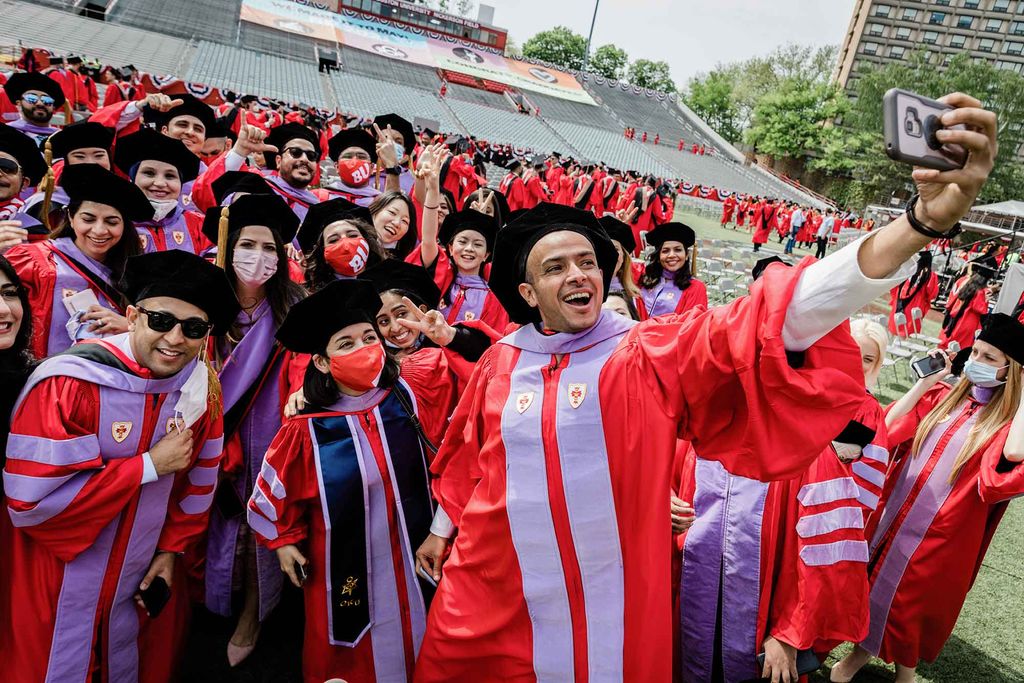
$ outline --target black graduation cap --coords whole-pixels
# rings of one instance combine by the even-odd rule
[[[1019,363],[1024,364],[1024,324],[1004,313],[993,313],[988,315],[977,339],[989,343]]]
[[[344,198],[340,197],[313,205],[309,209],[298,231],[298,239],[300,247],[305,254],[309,254],[321,234],[327,226],[334,222],[347,219],[361,219],[372,226],[373,220],[369,209],[355,204]]]
[[[70,65],[82,64],[83,62],[82,58],[76,55],[72,55],[67,58],[67,63]]]
[[[636,243],[632,228],[628,225],[614,216],[609,214],[597,219],[610,238],[620,243],[627,253],[632,253],[636,248]]]
[[[23,175],[27,177],[32,185],[38,184],[47,171],[47,166],[36,141],[23,133],[7,125],[0,125],[0,150],[14,157],[21,167]]]
[[[13,103],[20,99],[27,91],[37,91],[45,93],[54,99],[54,108],[62,107],[66,99],[59,83],[40,72],[19,72],[11,75],[3,87],[9,99]]]
[[[456,213],[448,215],[445,219],[439,232],[439,241],[446,246],[451,243],[459,232],[467,230],[475,230],[485,237],[488,252],[493,252],[495,237],[498,231],[498,226],[495,218],[475,209],[465,209]]]
[[[205,312],[213,325],[212,334],[217,335],[225,333],[238,314],[240,306],[224,271],[203,258],[183,250],[168,250],[131,257],[127,260],[120,288],[130,302],[134,304],[151,297],[170,297],[192,304]]]
[[[992,279],[995,275],[995,270],[988,265],[986,265],[979,261],[975,261],[972,265],[971,271],[972,275],[979,275],[987,281]]]
[[[199,119],[207,131],[213,131],[217,126],[217,120],[213,109],[201,100],[188,93],[181,93],[169,97],[173,100],[181,100],[182,103],[165,112],[161,112],[147,108],[146,120],[160,126],[168,124],[174,118],[185,115],[189,115]]]
[[[242,95],[239,101],[242,105],[250,104],[258,100],[257,96],[249,94],[245,94],[247,95]]]
[[[445,141],[445,143],[453,154],[458,155],[467,152],[469,148],[469,140],[463,136],[451,135]]]
[[[101,148],[109,151],[114,138],[114,130],[98,123],[87,121],[81,121],[67,126],[50,137],[51,148],[54,159],[66,158],[69,153],[77,149],[90,148]]]
[[[89,201],[114,207],[119,210],[126,221],[140,222],[152,219],[154,210],[143,191],[132,182],[96,164],[75,164],[64,167],[61,175],[60,183],[72,202]]]
[[[680,242],[688,249],[692,248],[695,242],[696,237],[693,229],[683,223],[675,222],[668,222],[658,226],[646,234],[646,239],[647,243],[659,249],[665,241],[676,241]]]
[[[335,280],[292,306],[276,334],[277,339],[287,348],[298,353],[318,354],[323,352],[331,337],[346,326],[362,322],[374,324],[378,313],[383,305],[374,285],[367,281],[358,279]]]
[[[413,126],[409,121],[397,114],[392,113],[390,114],[378,115],[373,121],[383,132],[389,124],[391,129],[401,134],[403,138],[403,145],[407,152],[411,152],[412,147],[415,145],[416,139]]]
[[[245,227],[255,225],[266,226],[276,231],[283,244],[289,244],[293,239],[299,224],[299,219],[284,200],[277,193],[269,194],[252,194],[239,197],[228,208],[228,226],[229,234],[240,230]],[[219,222],[223,207],[215,206],[206,211],[202,227],[202,231],[213,244],[217,245],[219,230]]]
[[[751,271],[752,279],[756,281],[763,273],[767,267],[774,263],[780,263],[787,266],[792,265],[787,262],[778,256],[770,256],[758,260],[753,267]]]
[[[421,129],[420,134],[425,134],[432,140],[438,133],[429,127],[425,127]]]
[[[194,180],[199,174],[199,158],[190,151],[182,141],[157,132],[150,128],[143,127],[139,131],[118,139],[114,156],[114,163],[122,172],[129,176],[133,167],[143,161],[159,161],[174,166],[177,170],[182,184]]]
[[[243,193],[260,195],[273,193],[271,186],[260,174],[246,171],[227,171],[210,184],[217,204],[222,205],[225,198],[231,194]]]
[[[540,321],[539,310],[528,305],[518,290],[518,285],[525,281],[525,269],[528,256],[535,243],[549,233],[564,230],[573,231],[583,235],[593,244],[602,273],[606,295],[618,258],[618,252],[592,212],[547,202],[543,202],[519,216],[498,233],[495,244],[489,283],[490,287],[508,313],[512,321],[523,324]]]
[[[532,157],[531,164],[534,168],[543,167],[547,158],[539,154],[537,154]]]
[[[837,437],[833,440],[841,443],[854,444],[863,448],[872,442],[876,434],[875,430],[855,420],[851,420]]]
[[[283,154],[289,142],[298,139],[306,140],[311,143],[318,157],[320,153],[320,142],[318,137],[312,130],[301,124],[295,123],[286,123],[272,129],[264,142],[277,148],[279,154]],[[276,170],[276,158],[272,152],[264,155],[267,168],[271,170]]]
[[[347,128],[332,136],[328,143],[329,155],[332,160],[337,161],[345,149],[352,147],[360,148],[368,153],[372,162],[376,162],[377,158],[375,138],[362,128]]]
[[[522,162],[517,158],[513,158],[505,167],[507,171],[515,171],[522,166]]]
[[[392,290],[397,290],[418,304],[426,305],[430,309],[436,309],[441,299],[441,291],[424,267],[396,259],[387,259],[363,271],[358,277],[372,283],[379,294]]]

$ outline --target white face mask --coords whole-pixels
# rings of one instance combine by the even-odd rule
[[[176,209],[178,205],[178,200],[156,200],[150,199],[149,201],[154,209],[153,221],[161,221]]]
[[[266,282],[276,273],[278,266],[278,254],[274,252],[267,252],[260,250],[236,248],[233,253],[232,264],[235,273],[239,281],[249,286],[261,286]]]
[[[974,359],[968,359],[965,364],[963,371],[964,375],[970,382],[976,386],[986,388],[994,388],[1005,384],[1005,380],[998,380],[997,375],[999,371],[1008,366],[996,367],[983,363]]]

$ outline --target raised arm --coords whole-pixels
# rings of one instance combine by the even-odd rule
[[[446,153],[438,150],[427,158],[422,157],[415,172],[417,179],[422,179],[425,190],[421,228],[422,229],[420,249],[421,261],[424,267],[429,267],[436,262],[439,250],[438,239],[439,226],[438,215],[439,204],[441,200],[439,181],[440,171],[446,158]]]

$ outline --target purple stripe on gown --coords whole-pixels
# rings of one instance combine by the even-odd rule
[[[63,440],[54,440],[40,437],[18,434],[9,434],[7,445],[7,458],[64,466],[72,465],[90,460],[98,454],[99,442],[95,435],[85,435]]]
[[[62,301],[66,292],[74,293],[90,288],[87,280],[73,270],[60,256],[54,256],[55,272],[55,280],[50,324],[47,342],[47,355],[51,356],[67,349],[73,344],[66,326],[71,317]],[[107,284],[112,286],[112,273],[109,268],[82,253],[70,238],[62,237],[52,241],[53,246],[79,263],[90,269],[92,273],[100,277]],[[97,299],[101,306],[110,310],[115,310],[103,295],[97,294]],[[84,327],[80,332],[78,339],[102,336],[89,333]]]
[[[291,186],[277,174],[275,173],[263,176],[288,203],[293,212],[300,220],[304,219],[308,210],[308,205],[319,203],[319,198],[307,189],[298,189]]]
[[[978,416],[976,411],[953,434],[923,487],[912,503],[910,510],[894,537],[871,588],[870,597],[870,625],[868,637],[860,644],[872,654],[878,654],[886,629],[890,608],[906,569],[937,514],[953,489],[948,480],[956,458]],[[875,552],[909,495],[924,467],[933,456],[936,446],[950,426],[973,404],[967,400],[949,421],[940,423],[926,436],[919,455],[912,457],[909,453],[904,457],[909,459],[902,468],[897,482],[884,507],[881,520],[871,543],[871,554]]]
[[[182,250],[194,254],[198,253],[196,247],[192,240],[185,217],[185,208],[179,203],[178,207],[160,221],[148,221],[135,223],[135,228],[143,243],[143,253],[152,253],[157,251],[157,245],[152,237],[152,233],[162,233],[166,250]],[[176,231],[182,235],[182,240],[180,244],[173,238]]]
[[[641,288],[641,297],[648,312],[649,317],[674,313],[682,295],[682,291],[675,284],[673,279],[674,273],[669,277],[663,277],[660,283],[653,289]]]
[[[521,571],[524,597],[532,625],[534,669],[538,683],[553,681],[572,681],[574,676],[573,639],[569,602],[550,506],[542,432],[543,381],[540,368],[550,363],[550,355],[523,351],[511,373],[509,395],[502,412],[501,435],[506,448],[506,507],[512,540]],[[531,396],[529,405],[521,414],[517,407],[521,396]]]
[[[479,276],[470,276],[457,274],[447,297],[451,301],[455,301],[461,291],[463,298],[455,321],[480,320],[485,303],[490,290],[485,280]],[[453,305],[447,305],[439,310],[447,317]]]
[[[611,338],[585,350],[572,354],[568,364],[561,374],[558,385],[556,430],[560,453],[561,472],[571,532],[581,574],[587,627],[587,656],[589,681],[621,679],[623,668],[624,625],[624,575],[619,532],[611,480],[600,399],[600,373],[619,339]],[[585,392],[582,401],[573,408],[571,394],[572,390]]]
[[[768,484],[729,474],[720,463],[697,458],[695,471],[696,483],[693,505],[697,513],[696,521],[687,534],[684,552],[681,593],[681,624],[683,680],[689,683],[699,683],[711,680],[719,595],[722,601],[721,647],[725,681],[742,680],[756,675],[754,653],[758,647],[756,637],[760,590],[761,531]]]

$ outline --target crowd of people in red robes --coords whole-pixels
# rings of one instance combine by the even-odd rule
[[[889,407],[872,396],[890,340],[882,325],[849,316],[889,292],[896,334],[913,334],[936,294],[927,236],[906,215],[821,259],[758,261],[748,294],[709,309],[706,285],[696,277],[696,230],[675,219],[676,185],[659,178],[418,129],[399,115],[385,113],[347,127],[329,125],[313,112],[242,95],[215,109],[192,95],[141,91],[126,67],[82,120],[51,125],[67,94],[55,71],[21,70],[6,79],[5,92],[19,119],[0,127],[0,422],[5,513],[0,516],[0,653],[7,682],[228,680],[232,669],[282,667],[281,677],[307,681],[740,681],[758,677],[794,683],[844,641],[856,647],[831,670],[831,681],[849,681],[873,656],[896,664],[897,681],[912,681],[916,664],[940,655],[1009,499],[1024,494],[1023,323],[1013,316],[988,312],[989,259],[976,259],[947,302],[944,340],[957,340],[960,352],[933,351],[937,367]],[[960,185],[923,173],[930,195],[916,200],[936,232],[947,233],[970,208],[993,164],[996,118],[966,95],[952,95],[971,155]],[[722,225],[752,226],[756,246],[771,234],[808,244],[861,219],[763,198],[732,196],[723,205]],[[497,188],[488,185],[481,159],[507,167]]]

